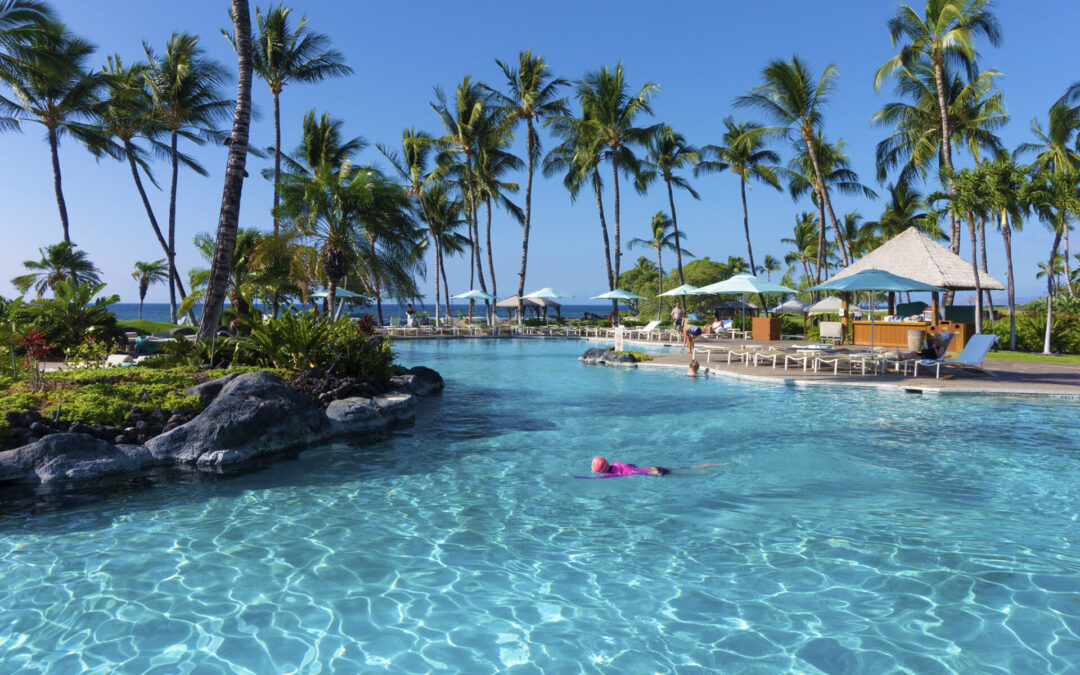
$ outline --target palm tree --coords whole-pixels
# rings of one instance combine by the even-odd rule
[[[104,150],[118,159],[126,159],[152,229],[166,256],[169,252],[168,244],[162,232],[142,181],[141,172],[145,172],[150,181],[156,186],[148,161],[148,151],[137,143],[144,138],[156,150],[168,150],[157,138],[165,130],[160,120],[153,115],[152,100],[145,86],[145,64],[137,63],[126,67],[118,55],[109,57],[107,64],[103,69],[108,95],[97,111],[97,121],[102,135],[112,142]],[[173,279],[182,301],[187,297],[181,277],[178,273]],[[193,159],[181,153],[179,159],[187,166],[198,165]]]
[[[676,175],[674,171],[684,167],[696,165],[700,157],[699,151],[687,143],[684,137],[666,125],[659,125],[647,140],[647,153],[642,170],[636,181],[636,186],[641,193],[658,177],[662,178],[666,184],[675,243],[678,276],[680,284],[685,283],[683,276],[679,230],[673,195],[673,185],[687,192],[695,199],[701,199],[699,195],[682,176]]]
[[[754,265],[748,218],[746,195],[747,184],[752,179],[757,180],[778,190],[782,189],[776,174],[777,167],[774,165],[780,161],[779,155],[765,146],[766,137],[765,130],[758,124],[750,122],[742,122],[736,123],[732,117],[724,118],[725,132],[722,145],[707,145],[702,150],[702,159],[695,168],[695,176],[704,173],[716,173],[727,170],[739,176],[744,220],[744,230],[750,264]]]
[[[757,268],[759,274],[763,272],[767,274],[767,280],[771,282],[771,273],[774,271],[780,271],[781,267],[779,261],[767,253],[764,258],[763,265]]]
[[[663,293],[663,275],[662,254],[663,250],[670,250],[693,257],[691,253],[679,247],[679,241],[674,229],[674,221],[662,211],[658,211],[652,218],[650,225],[652,239],[633,238],[628,243],[628,248],[644,247],[653,249],[657,255],[658,279],[657,296]],[[658,302],[657,318],[660,318],[661,306]],[[680,274],[680,285],[684,282]]]
[[[449,299],[450,299],[445,267],[445,256],[462,254],[469,245],[469,239],[457,231],[468,223],[463,216],[464,206],[461,200],[452,199],[446,185],[442,183],[425,184],[419,198],[423,214],[428,226],[431,239],[435,249],[436,261],[436,308],[439,301],[439,280],[441,276],[446,304],[445,315],[449,321],[450,316]]]
[[[470,223],[470,239],[472,243],[472,259],[470,263],[470,288],[473,282],[472,270],[475,269],[482,291],[487,291],[481,260],[477,219],[477,200],[478,196],[473,177],[474,162],[479,151],[479,143],[485,129],[491,129],[492,110],[486,109],[486,102],[481,85],[473,82],[469,76],[465,77],[456,89],[454,108],[450,108],[444,93],[439,87],[435,89],[436,101],[429,104],[439,116],[447,132],[439,141],[447,149],[441,154],[439,162],[441,168],[438,174],[440,178],[452,169],[454,163],[458,163],[463,194],[466,198],[467,215]]]
[[[584,115],[578,122],[589,129],[588,136],[594,139],[603,150],[603,158],[610,161],[612,169],[613,193],[613,253],[614,257],[613,282],[617,282],[620,271],[621,250],[619,173],[636,177],[639,172],[639,162],[633,151],[633,147],[644,146],[655,131],[654,127],[635,127],[636,119],[643,114],[652,115],[650,100],[660,87],[648,81],[636,94],[629,94],[622,64],[618,63],[613,71],[606,67],[588,74],[576,83],[575,94],[581,104]],[[612,304],[617,310],[617,302]]]
[[[553,134],[564,140],[546,156],[543,169],[544,175],[548,177],[564,171],[563,184],[570,194],[571,202],[575,201],[582,187],[589,182],[592,186],[598,210],[609,290],[615,290],[617,283],[612,262],[612,254],[603,204],[603,182],[598,169],[602,160],[602,147],[593,127],[584,122],[589,113],[582,109],[581,117],[562,116],[552,120]]]
[[[293,10],[280,3],[276,6],[271,6],[265,15],[256,7],[256,34],[252,38],[252,57],[254,73],[268,84],[273,97],[274,119],[274,209],[279,203],[278,189],[281,173],[280,95],[285,86],[292,82],[316,83],[328,77],[349,75],[354,71],[343,62],[343,57],[338,51],[328,48],[329,37],[308,30],[306,16],[302,16],[294,28],[290,23],[290,15]],[[274,216],[274,235],[278,232],[280,221]],[[227,32],[226,36],[236,48],[236,38]]]
[[[1000,43],[1000,26],[984,0],[927,0],[923,16],[903,2],[887,24],[894,48],[901,40],[905,41],[898,54],[881,66],[875,76],[875,90],[879,91],[884,81],[904,70],[914,72],[920,65],[932,68],[934,89],[937,99],[937,115],[940,128],[939,144],[941,164],[952,172],[952,130],[948,113],[949,107],[946,92],[951,81],[945,73],[948,66],[965,69],[971,81],[977,77],[975,38],[982,35],[995,47]],[[959,224],[951,217],[950,229],[951,249],[956,254],[959,250]],[[951,182],[947,187],[950,195],[955,191]]]
[[[478,197],[484,202],[486,209],[486,224],[485,233],[489,274],[492,294],[497,296],[497,287],[493,262],[493,251],[491,239],[492,203],[496,203],[520,224],[524,225],[524,215],[520,207],[510,200],[508,194],[516,194],[519,190],[518,183],[502,180],[503,174],[525,168],[522,160],[506,150],[510,140],[508,128],[502,125],[496,125],[481,137],[480,148],[475,165],[475,180]]]
[[[0,69],[19,69],[19,60],[15,53],[23,49],[32,38],[51,22],[55,21],[55,16],[47,3],[37,0],[0,0]],[[0,117],[0,130],[18,128],[18,122],[12,118]]]
[[[351,161],[354,154],[366,148],[369,143],[362,137],[357,137],[347,140],[342,139],[342,121],[331,117],[329,113],[324,113],[317,121],[314,109],[305,114],[302,124],[302,132],[301,141],[291,155],[282,155],[281,159],[291,173],[305,173],[311,177],[323,167],[328,167],[332,170],[336,170],[347,160]],[[273,172],[264,172],[264,177],[273,178]]]
[[[1000,151],[992,162],[983,163],[978,170],[986,173],[988,204],[992,210],[999,214],[999,228],[1003,237],[1007,263],[1007,291],[1010,325],[1010,350],[1016,350],[1015,302],[1015,291],[1011,243],[1011,230],[1022,228],[1023,209],[1021,198],[1027,178],[1027,168],[1018,166],[1007,151]]]
[[[867,222],[863,226],[866,230],[866,240],[871,249],[876,248],[912,226],[937,241],[944,241],[947,237],[932,217],[924,210],[925,206],[921,194],[904,181],[896,185],[888,184],[889,199],[878,221]]]
[[[86,71],[85,62],[96,49],[90,43],[68,32],[63,24],[51,22],[25,36],[25,42],[14,49],[8,66],[0,69],[0,78],[10,86],[14,100],[0,96],[0,117],[11,116],[12,120],[38,123],[45,128],[51,154],[55,194],[65,241],[70,243],[69,220],[63,192],[58,150],[61,137],[68,133],[94,151],[105,145],[106,141],[91,121],[99,105],[98,94],[104,82],[103,74]]]
[[[1034,167],[1060,173],[1077,172],[1080,168],[1080,145],[1076,145],[1077,151],[1070,147],[1080,132],[1080,106],[1073,107],[1059,100],[1049,110],[1049,124],[1045,132],[1037,120],[1032,120],[1032,130],[1038,139],[1037,143],[1025,143],[1017,148],[1017,153],[1037,152]],[[1069,268],[1069,231],[1071,227],[1067,217],[1063,224],[1064,258],[1066,286],[1071,297],[1074,293]]]
[[[135,263],[135,268],[131,276],[139,283],[139,309],[138,318],[142,320],[142,312],[144,300],[149,286],[155,283],[164,282],[168,280],[168,266],[165,259],[161,259],[153,262],[145,262],[139,261]]]
[[[68,242],[61,242],[39,250],[41,257],[40,261],[25,260],[22,265],[31,272],[12,278],[12,284],[22,293],[27,293],[32,286],[39,298],[47,290],[53,290],[58,282],[69,279],[77,284],[89,283],[100,284],[100,270],[93,265],[85,252],[75,250],[75,245]]]
[[[203,136],[211,134],[219,138],[223,133],[210,128],[214,123],[227,117],[232,102],[220,98],[218,88],[227,76],[224,67],[207,57],[198,43],[198,36],[182,33],[174,33],[167,44],[164,55],[159,58],[145,42],[144,49],[149,66],[145,72],[146,84],[152,96],[155,116],[163,123],[169,135],[169,154],[171,162],[168,232],[168,256],[171,279],[177,276],[175,263],[176,195],[181,154],[177,146],[180,136],[201,145],[205,142]],[[172,322],[176,321],[176,296],[174,284],[170,284],[170,314]],[[202,176],[207,174],[199,165],[187,164]],[[250,29],[241,42],[250,44]]]
[[[567,98],[558,96],[558,89],[569,84],[564,78],[553,78],[543,57],[533,55],[530,49],[519,53],[519,63],[516,69],[510,65],[496,60],[506,79],[506,94],[491,89],[494,98],[503,106],[506,123],[513,125],[524,120],[526,127],[526,150],[527,176],[524,213],[522,258],[517,292],[519,324],[523,316],[523,300],[531,225],[531,207],[532,185],[536,161],[540,159],[541,145],[535,124],[542,118],[568,114]]]
[[[817,158],[816,168],[813,157],[797,141],[794,145],[795,155],[783,172],[789,183],[789,190],[794,200],[810,191],[813,200],[819,211],[819,240],[817,250],[821,256],[828,254],[830,249],[825,236],[825,203],[817,186],[817,175],[820,170],[826,192],[833,188],[844,194],[858,195],[870,199],[876,199],[876,193],[861,183],[858,174],[850,169],[850,159],[845,151],[845,143],[842,139],[833,144],[828,143],[819,132],[813,139],[812,146]],[[838,224],[835,228],[837,247],[846,252],[845,238]],[[817,263],[819,279],[822,267],[827,261],[823,256]]]
[[[414,127],[402,131],[402,157],[386,146],[377,144],[377,148],[388,160],[404,182],[407,196],[415,202],[421,215],[429,230],[429,236],[434,248],[436,268],[436,281],[435,324],[439,326],[440,291],[439,280],[440,271],[444,274],[442,262],[442,237],[436,234],[427,210],[428,203],[425,199],[425,190],[431,176],[428,166],[431,153],[434,148],[434,141],[428,132],[417,132]],[[440,209],[439,216],[443,219],[442,224],[451,219],[448,212],[450,201],[445,191],[445,186],[440,185],[430,204]]]
[[[815,85],[806,64],[796,55],[789,61],[774,60],[763,71],[763,84],[746,95],[738,97],[735,103],[736,107],[755,107],[782,126],[771,129],[787,137],[797,135],[801,138],[813,168],[816,189],[833,226],[845,265],[851,264],[841,237],[839,224],[832,206],[814,138],[820,133],[824,106],[835,87],[836,67],[830,64]]]
[[[229,148],[221,206],[216,236],[216,242],[208,287],[198,334],[199,338],[207,338],[217,332],[228,286],[231,262],[234,252],[239,221],[239,214],[248,148],[251,109],[252,55],[250,16],[247,0],[232,0],[231,15],[235,29],[238,66],[238,84],[232,132],[228,142]],[[171,124],[173,156],[173,196],[175,196],[176,144],[178,127]],[[184,101],[193,102],[195,98],[176,96],[170,99],[169,110],[178,111],[180,106],[173,105]],[[214,107],[219,103],[211,99],[212,91],[204,90],[207,96],[203,100],[206,105]],[[211,119],[200,115],[184,115],[187,125],[195,119]],[[171,204],[170,213],[170,236],[174,225],[175,210]],[[190,57],[188,63],[194,71],[199,59]],[[197,51],[193,49],[185,53],[195,57]],[[180,92],[175,88],[170,90],[175,94]],[[195,89],[201,89],[202,85],[196,84]],[[174,258],[169,263],[174,266]]]
[[[784,260],[785,264],[791,265],[796,262],[800,263],[803,269],[803,278],[808,281],[813,279],[809,267],[809,262],[818,258],[818,244],[819,240],[817,234],[820,228],[815,215],[811,212],[804,212],[796,217],[793,233],[793,237],[780,239],[782,243],[793,245],[793,250],[785,254]]]
[[[975,332],[981,334],[982,318],[982,296],[981,281],[979,275],[977,250],[978,238],[975,220],[989,216],[988,207],[990,200],[984,174],[967,169],[946,176],[953,186],[951,195],[940,195],[949,199],[949,210],[957,219],[966,218],[969,226],[969,234],[972,239],[972,270],[976,294]],[[943,169],[943,174],[949,173],[949,169]]]
[[[1024,187],[1022,198],[1054,232],[1047,268],[1052,270],[1058,255],[1058,249],[1069,217],[1080,217],[1080,172],[1072,171],[1057,171],[1044,168],[1035,173]],[[1044,354],[1050,354],[1053,300],[1054,296],[1053,274],[1048,274],[1047,317],[1044,338]]]
[[[261,269],[260,250],[272,236],[251,228],[238,228],[229,268],[229,274],[226,294],[233,308],[243,317],[251,310],[249,299],[256,295],[255,285],[260,281]],[[192,292],[188,299],[181,305],[181,312],[205,299],[206,289],[211,273],[210,269],[202,268],[194,268],[189,271],[189,276],[192,283]],[[216,244],[214,237],[208,232],[196,234],[194,244],[199,254],[207,263],[212,265]]]

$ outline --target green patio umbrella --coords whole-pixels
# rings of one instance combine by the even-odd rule
[[[945,289],[878,269],[868,269],[837,279],[831,279],[821,284],[805,289],[809,291],[823,290],[830,291],[848,291],[852,292],[863,291],[871,292],[870,311],[871,335],[871,349],[874,345],[874,315],[872,297],[872,291],[912,291],[937,292]]]

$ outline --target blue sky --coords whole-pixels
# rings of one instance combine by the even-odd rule
[[[725,115],[755,120],[755,112],[732,110],[732,100],[759,84],[761,70],[770,60],[799,54],[818,74],[831,62],[839,69],[838,91],[824,112],[826,137],[845,140],[854,168],[866,183],[886,195],[875,179],[874,148],[888,130],[871,126],[871,116],[893,97],[890,87],[876,95],[872,79],[877,68],[894,54],[885,24],[898,5],[888,0],[831,0],[827,2],[590,2],[348,3],[327,1],[293,2],[315,31],[326,33],[356,73],[314,85],[289,85],[282,94],[283,148],[296,147],[302,115],[312,108],[344,120],[346,134],[362,136],[373,145],[358,160],[386,166],[373,144],[398,145],[404,126],[441,133],[440,122],[429,106],[436,84],[451,92],[466,74],[497,87],[504,85],[494,59],[511,60],[526,47],[545,57],[556,74],[574,80],[595,69],[622,61],[631,86],[658,83],[652,122],[667,122],[696,146],[719,142]],[[995,8],[1005,35],[1000,48],[981,43],[980,67],[1003,71],[1001,85],[1012,120],[1000,134],[1007,148],[1031,140],[1031,119],[1044,119],[1052,102],[1080,77],[1075,29],[1080,23],[1080,4],[1070,0],[1011,1]],[[131,273],[135,261],[162,258],[125,163],[95,160],[70,137],[61,146],[60,159],[73,239],[103,271],[110,290],[129,302],[139,299]],[[235,72],[235,57],[219,30],[228,24],[226,0],[150,3],[135,0],[69,1],[53,4],[70,29],[99,46],[95,64],[116,53],[131,62],[141,57],[143,41],[160,51],[173,31],[198,33],[209,53]],[[42,127],[24,123],[23,132],[0,135],[0,232],[0,295],[14,295],[9,279],[22,271],[21,260],[37,257],[37,249],[62,239],[47,145]],[[587,194],[573,204],[559,180],[538,177],[534,186],[533,226],[526,291],[551,285],[581,301],[607,289],[595,201]],[[687,234],[686,249],[715,260],[745,253],[737,179],[729,174],[691,179],[702,200],[676,194],[680,230]],[[225,149],[187,147],[211,173],[205,178],[183,170],[178,183],[178,264],[182,271],[202,263],[188,243],[195,234],[216,228],[225,162]],[[764,186],[754,186],[748,195],[755,259],[783,256],[796,214],[812,206]],[[1035,278],[1036,265],[1047,257],[1051,238],[1044,225],[1032,219],[1013,240],[1018,296],[1036,296],[1045,286]],[[499,296],[516,292],[521,227],[496,212],[493,235]],[[643,197],[622,186],[622,238],[647,237],[651,215],[667,206],[666,191],[659,184]],[[258,174],[271,161],[252,158],[244,187],[241,225],[267,229],[272,186]],[[254,101],[261,115],[252,125],[253,144],[272,144],[272,101],[266,84],[256,80]],[[878,218],[885,202],[834,196],[838,216],[856,209],[867,220]],[[988,232],[991,275],[1005,281],[1005,261],[999,234]],[[468,289],[467,257],[448,263],[451,293]],[[167,220],[168,193],[164,189],[151,195],[160,222]],[[160,160],[154,167],[159,184],[168,187],[168,163]],[[433,262],[421,289],[434,301]],[[164,286],[151,287],[147,301],[166,301]],[[642,253],[624,249],[624,270]],[[785,145],[777,147],[785,164],[792,151]],[[610,187],[604,208],[612,209]],[[544,132],[545,150],[554,145]],[[970,250],[965,233],[961,252]]]

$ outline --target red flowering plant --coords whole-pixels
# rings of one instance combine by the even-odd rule
[[[30,329],[27,333],[15,341],[15,345],[22,348],[25,354],[24,366],[28,369],[32,387],[36,391],[44,387],[45,361],[49,354],[50,348],[46,341],[45,334],[34,329]]]
[[[369,336],[374,335],[376,331],[377,321],[376,317],[368,313],[365,313],[356,321],[357,325],[363,334]]]

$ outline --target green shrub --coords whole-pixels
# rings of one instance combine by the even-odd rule
[[[360,326],[350,320],[341,320],[334,324],[328,348],[329,363],[317,363],[322,367],[342,375],[370,376],[374,375],[385,381],[393,375],[393,363],[396,357],[389,342],[381,340],[371,341]]]
[[[88,338],[111,344],[123,342],[123,332],[107,305],[120,301],[117,295],[99,296],[105,285],[89,283],[77,284],[69,280],[57,281],[54,287],[54,298],[37,298],[31,307],[34,327],[46,334],[48,343],[53,347],[64,349],[77,346]]]
[[[1046,320],[1045,300],[1041,309],[1032,309],[1018,310],[1016,314],[1016,351],[1043,352]],[[1051,324],[1051,351],[1055,353],[1070,354],[1080,354],[1080,313],[1059,312],[1055,310]],[[1008,348],[1010,328],[1009,320],[1007,316],[1003,318],[984,322],[983,332],[997,334],[999,350]]]

